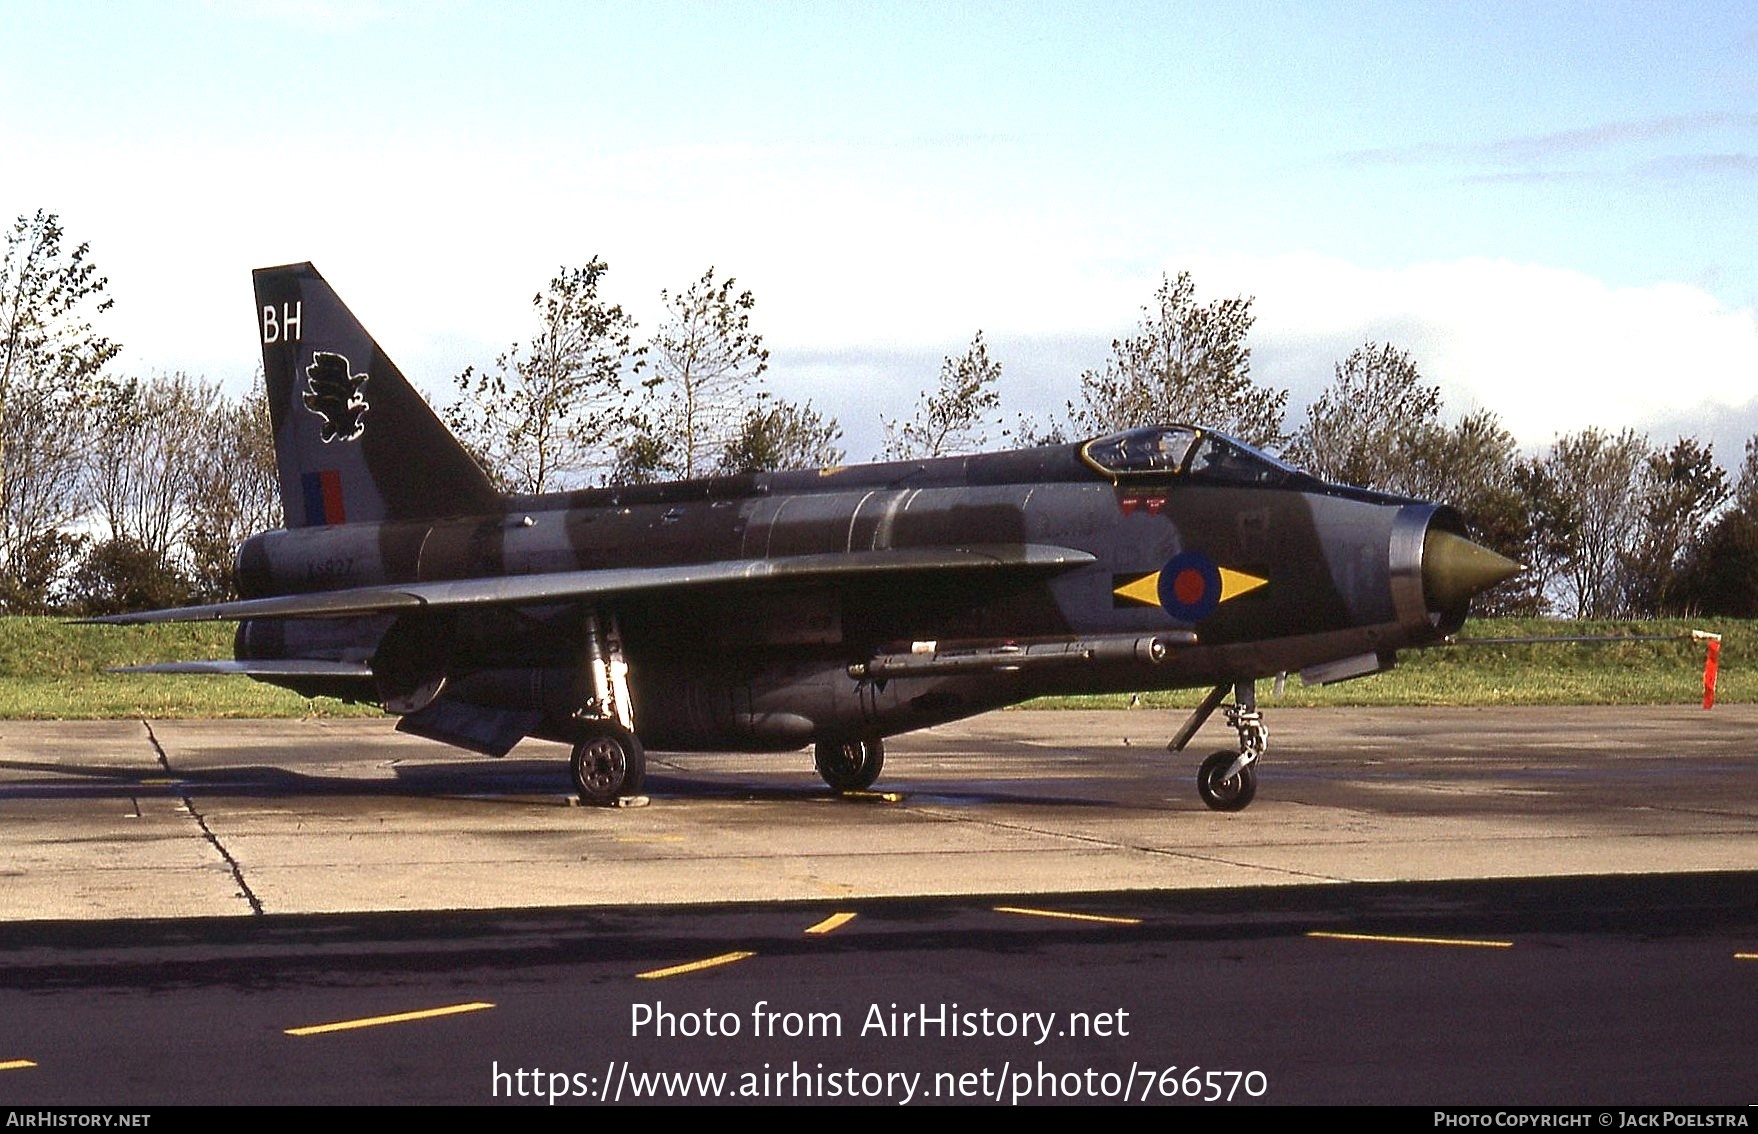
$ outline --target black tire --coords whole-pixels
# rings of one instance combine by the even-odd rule
[[[1204,760],[1199,769],[1197,780],[1199,793],[1204,803],[1212,809],[1225,812],[1240,811],[1252,802],[1256,789],[1255,767],[1250,764],[1232,777],[1223,778],[1224,773],[1238,757],[1238,752],[1220,750]]]
[[[570,764],[574,784],[582,801],[590,805],[611,806],[620,797],[638,793],[644,780],[644,750],[639,740],[631,733],[615,725],[599,725],[582,734],[573,749]]]
[[[884,752],[882,740],[876,739],[843,743],[818,743],[815,748],[815,767],[822,778],[831,788],[839,792],[864,791],[877,780],[883,768]]]

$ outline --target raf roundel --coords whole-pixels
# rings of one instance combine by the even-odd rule
[[[1207,556],[1195,551],[1185,551],[1171,558],[1159,573],[1158,594],[1161,606],[1177,620],[1197,623],[1215,611],[1222,598],[1222,579],[1218,568]]]

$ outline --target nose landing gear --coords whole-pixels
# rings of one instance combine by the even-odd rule
[[[1223,707],[1227,722],[1238,732],[1238,751],[1217,751],[1203,761],[1197,775],[1198,792],[1206,806],[1219,811],[1240,811],[1255,798],[1256,784],[1255,764],[1267,748],[1268,731],[1255,702],[1255,681],[1244,681],[1230,685],[1219,685],[1208,694],[1167,746],[1169,752],[1181,752],[1221,703],[1231,688],[1235,703]]]

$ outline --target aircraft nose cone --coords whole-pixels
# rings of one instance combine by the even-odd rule
[[[1431,610],[1448,610],[1459,606],[1471,597],[1518,573],[1523,566],[1452,532],[1431,528],[1425,534],[1422,561],[1423,586]]]

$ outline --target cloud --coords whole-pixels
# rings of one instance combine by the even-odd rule
[[[1749,141],[1758,129],[1758,114],[1703,112],[1601,123],[1569,130],[1504,138],[1486,142],[1450,144],[1429,143],[1348,151],[1333,160],[1346,167],[1412,167],[1442,165],[1475,170],[1465,176],[1467,182],[1544,182],[1604,176],[1607,172],[1645,176],[1751,173],[1758,160],[1729,141]]]
[[[1007,409],[1044,413],[1074,396],[1080,369],[1102,365],[1109,340],[1132,331],[1162,272],[1192,271],[1202,298],[1255,295],[1254,347],[1260,381],[1291,389],[1296,407],[1319,393],[1337,360],[1365,339],[1390,340],[1411,350],[1454,409],[1492,408],[1528,446],[1585,426],[1657,428],[1666,421],[1746,421],[1758,401],[1758,318],[1683,282],[1620,288],[1576,270],[1482,258],[1375,268],[1317,254],[1197,255],[1129,237],[1129,228],[1077,198],[1045,200],[1003,179],[893,151],[839,165],[810,146],[723,144],[546,161],[510,150],[438,151],[414,141],[371,148],[341,140],[300,157],[295,179],[274,146],[216,154],[166,147],[119,150],[132,192],[69,178],[54,194],[74,235],[90,240],[118,300],[110,332],[131,348],[125,364],[243,380],[256,367],[246,271],[258,265],[313,258],[410,373],[435,383],[530,333],[529,299],[560,267],[602,254],[612,266],[607,292],[652,330],[660,288],[682,286],[712,264],[755,291],[778,386],[854,423],[897,410],[981,327],[1026,402]]]
[[[1426,378],[1441,385],[1451,408],[1494,410],[1523,444],[1537,446],[1585,426],[1650,428],[1665,421],[1748,411],[1758,390],[1758,312],[1729,307],[1699,288],[1676,282],[1621,288],[1574,270],[1477,258],[1375,270],[1312,254],[1265,258],[1222,258],[1192,262],[1191,268],[1215,295],[1237,290],[1256,296],[1258,350],[1301,372],[1289,381],[1264,372],[1261,377],[1296,387],[1296,400],[1309,399],[1330,375],[1329,364],[1360,341],[1389,339],[1414,352]]]
[[[1758,115],[1716,112],[1609,122],[1571,130],[1504,139],[1478,146],[1463,147],[1464,152],[1518,161],[1530,161],[1563,154],[1577,154],[1644,143],[1674,141],[1727,131],[1749,131],[1758,128]]]

